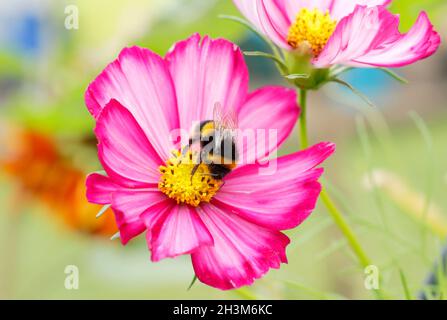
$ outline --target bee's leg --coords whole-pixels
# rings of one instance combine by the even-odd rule
[[[195,161],[197,161],[191,172],[191,181],[197,171],[199,167],[202,163],[202,159],[204,159],[206,155],[204,150],[202,150],[197,156],[198,159]]]
[[[207,173],[209,174],[202,174],[203,176],[207,176],[215,178],[217,180],[221,181],[222,183],[221,188],[225,183],[225,181],[224,181],[222,176],[219,174]]]
[[[190,149],[193,143],[194,143],[192,138],[190,138],[188,144],[189,145],[184,146],[182,150],[182,152],[181,152],[183,157],[186,156],[187,153]]]
[[[209,176],[215,178],[222,183],[221,184],[219,187],[219,190],[224,186],[226,182],[223,180],[222,176],[218,174],[214,174],[210,173],[211,174],[205,174],[203,175]]]
[[[192,180],[200,165],[200,162],[196,164],[193,168],[191,172],[191,183],[192,181]]]
[[[221,190],[223,186],[224,186],[226,182],[224,180],[219,188],[219,190]]]
[[[220,176],[218,174],[208,173],[203,173],[202,176],[211,177],[215,178]]]
[[[182,152],[181,153],[183,157],[185,156],[189,148],[189,146],[187,145],[182,148]]]

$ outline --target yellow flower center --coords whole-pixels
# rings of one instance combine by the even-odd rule
[[[179,204],[187,204],[196,207],[203,202],[209,202],[219,189],[222,183],[221,181],[213,179],[206,164],[199,164],[196,172],[192,175],[193,170],[197,162],[194,155],[189,151],[184,155],[178,151],[173,151],[173,157],[167,160],[165,166],[160,166],[161,177],[158,186],[159,190],[166,194],[169,198],[173,199]]]
[[[304,45],[311,49],[314,56],[318,56],[322,51],[335,29],[337,22],[331,18],[329,12],[324,13],[317,9],[311,10],[304,8],[298,14],[296,20],[290,28],[287,40],[289,44],[294,48],[298,48]]]

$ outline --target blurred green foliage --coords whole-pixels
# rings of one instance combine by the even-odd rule
[[[391,7],[392,11],[400,15],[401,19],[401,31],[404,32],[408,30],[412,26],[416,20],[421,10],[426,11],[431,19],[436,23],[440,23],[444,17],[444,11],[439,10],[447,5],[444,0],[393,0]]]

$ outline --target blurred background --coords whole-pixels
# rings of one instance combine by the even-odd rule
[[[155,299],[371,299],[374,295],[364,287],[365,273],[358,266],[345,241],[323,207],[319,206],[302,226],[287,233],[293,240],[288,248],[289,264],[271,272],[252,287],[230,292],[222,292],[198,283],[187,291],[194,273],[188,256],[151,264],[143,237],[122,248],[119,242],[109,240],[116,230],[111,211],[97,220],[94,215],[102,208],[86,203],[84,182],[87,172],[101,170],[96,154],[96,142],[92,131],[94,124],[84,104],[83,95],[88,84],[125,46],[138,45],[147,47],[163,55],[173,43],[197,32],[230,39],[246,50],[266,50],[261,40],[240,25],[218,18],[219,14],[239,15],[230,0],[138,0],[120,1],[0,0],[0,298],[87,299],[96,298]],[[447,53],[442,46],[440,51],[432,58],[396,71],[409,80],[408,86],[398,83],[382,72],[374,70],[354,70],[343,76],[376,104],[375,109],[338,85],[329,85],[319,92],[310,94],[309,124],[311,141],[333,141],[337,143],[337,153],[328,162],[325,178],[333,195],[380,271],[383,287],[391,298],[404,299],[406,290],[415,298],[423,292],[430,298],[439,298],[441,292],[428,288],[425,284],[441,255],[442,249],[447,240],[447,99]],[[444,0],[393,0],[392,11],[401,14],[403,33],[414,23],[420,10],[426,10],[445,42],[447,5]],[[286,85],[269,61],[253,57],[248,59],[252,87],[275,83]],[[66,266],[78,266],[80,279],[78,290],[67,290],[64,285]],[[66,18],[74,9],[79,11],[79,29],[65,28]],[[297,150],[298,135],[297,131],[280,151],[283,155]]]

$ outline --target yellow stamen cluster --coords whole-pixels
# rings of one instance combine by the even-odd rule
[[[159,190],[166,194],[169,198],[173,199],[179,204],[187,204],[196,207],[203,202],[209,202],[219,189],[222,182],[218,180],[213,179],[206,164],[200,164],[193,177],[192,172],[197,162],[196,157],[189,151],[184,155],[178,151],[173,151],[173,157],[166,161],[166,165],[159,168],[161,176],[158,186]]]
[[[289,44],[294,48],[298,48],[303,45],[307,45],[311,49],[314,56],[317,57],[322,51],[335,29],[337,22],[331,18],[329,12],[324,13],[317,9],[310,10],[305,8],[298,13],[296,20],[290,28],[287,40]]]

